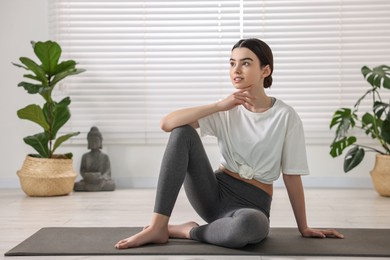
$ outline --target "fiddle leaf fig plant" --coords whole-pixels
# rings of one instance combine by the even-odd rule
[[[331,145],[330,156],[335,157],[340,156],[347,147],[353,146],[346,154],[344,161],[344,172],[348,172],[360,164],[364,158],[366,152],[371,151],[386,155],[390,155],[390,105],[389,101],[382,100],[381,95],[379,90],[384,89],[390,90],[390,67],[386,65],[381,65],[372,69],[366,66],[362,67],[361,72],[366,80],[371,86],[356,102],[353,108],[339,108],[334,114],[329,127],[335,129],[335,137]],[[380,149],[365,145],[358,144],[356,136],[349,134],[349,130],[354,128],[360,129],[367,135],[378,142]],[[368,97],[371,97],[371,111],[365,113],[361,116],[357,115],[361,102]]]
[[[22,87],[30,94],[38,94],[43,97],[45,102],[42,107],[36,104],[31,104],[17,111],[17,116],[21,119],[25,119],[34,122],[43,128],[43,132],[38,133],[24,138],[24,142],[34,148],[38,153],[35,157],[48,158],[59,157],[72,158],[72,154],[68,153],[61,156],[54,154],[55,150],[64,142],[74,136],[78,135],[80,132],[73,132],[59,136],[56,135],[61,128],[69,120],[71,116],[69,108],[71,101],[69,97],[64,98],[58,102],[52,99],[52,93],[57,83],[69,76],[75,75],[83,72],[86,70],[77,68],[75,60],[60,61],[62,50],[58,43],[50,41],[44,42],[31,42],[34,52],[41,64],[37,63],[33,60],[24,56],[19,58],[22,65],[13,63],[13,65],[27,70],[29,74],[24,74],[24,78],[30,79],[33,83],[23,81],[18,84],[18,87]]]

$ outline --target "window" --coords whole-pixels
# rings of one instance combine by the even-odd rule
[[[85,142],[85,137],[91,126],[96,125],[104,134],[106,143],[133,143],[150,144],[165,141],[168,135],[159,129],[159,121],[163,115],[175,109],[214,102],[232,91],[228,73],[231,47],[241,38],[257,37],[266,41],[273,49],[275,66],[273,87],[266,92],[283,100],[294,107],[300,115],[304,124],[308,144],[329,144],[333,137],[328,126],[334,110],[342,106],[352,106],[354,102],[365,90],[367,86],[360,72],[362,65],[375,66],[390,62],[389,42],[390,38],[390,4],[387,0],[377,1],[338,0],[320,1],[291,0],[287,1],[234,0],[216,1],[202,0],[198,1],[126,0],[107,1],[99,0],[54,0],[49,2],[50,32],[52,39],[58,41],[63,49],[63,59],[74,59],[79,63],[79,67],[87,69],[85,73],[69,79],[59,88],[58,95],[69,95],[72,100],[71,108],[72,118],[64,131],[82,131],[81,135],[72,139],[74,143]]]

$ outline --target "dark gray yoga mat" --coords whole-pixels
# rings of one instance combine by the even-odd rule
[[[305,238],[301,237],[296,228],[272,228],[268,237],[259,244],[251,245],[241,249],[230,249],[183,239],[170,239],[167,244],[159,245],[148,245],[138,248],[118,250],[113,247],[116,242],[138,232],[142,228],[108,227],[51,227],[43,228],[5,254],[7,256],[36,256],[59,255],[260,255],[299,256],[367,256],[390,257],[390,229],[337,229],[345,235],[345,239],[335,239]]]

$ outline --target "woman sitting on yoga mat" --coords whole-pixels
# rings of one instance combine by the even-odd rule
[[[305,237],[344,237],[335,230],[313,229],[307,226],[303,187],[300,176],[308,173],[304,135],[301,121],[294,109],[280,100],[266,95],[264,90],[272,85],[273,59],[272,51],[266,43],[257,39],[239,40],[232,48],[230,62],[230,79],[236,90],[229,96],[215,103],[175,111],[162,118],[161,127],[164,131],[171,132],[162,163],[158,183],[154,212],[150,225],[137,234],[119,242],[114,246],[119,249],[135,247],[150,243],[167,243],[169,238],[186,238],[231,248],[239,248],[262,241],[268,234],[270,227],[269,220],[274,181],[283,173],[283,178],[295,216],[299,231]],[[195,210],[208,224],[200,226],[194,222],[189,222],[179,225],[167,225],[180,189],[183,184],[189,201]],[[196,128],[200,128],[201,136],[209,135],[217,137],[221,155],[220,168],[214,172],[210,164]]]

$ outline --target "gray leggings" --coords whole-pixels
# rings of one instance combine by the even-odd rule
[[[233,248],[239,248],[249,244],[258,243],[268,235],[269,229],[269,217],[271,198],[266,192],[252,185],[234,178],[220,171],[213,172],[200,138],[195,129],[190,126],[183,126],[174,129],[170,136],[162,162],[158,184],[154,212],[167,216],[171,215],[175,203],[182,184],[184,183],[184,189],[191,204],[195,210],[208,224],[193,228],[190,233],[192,239],[221,246]]]

